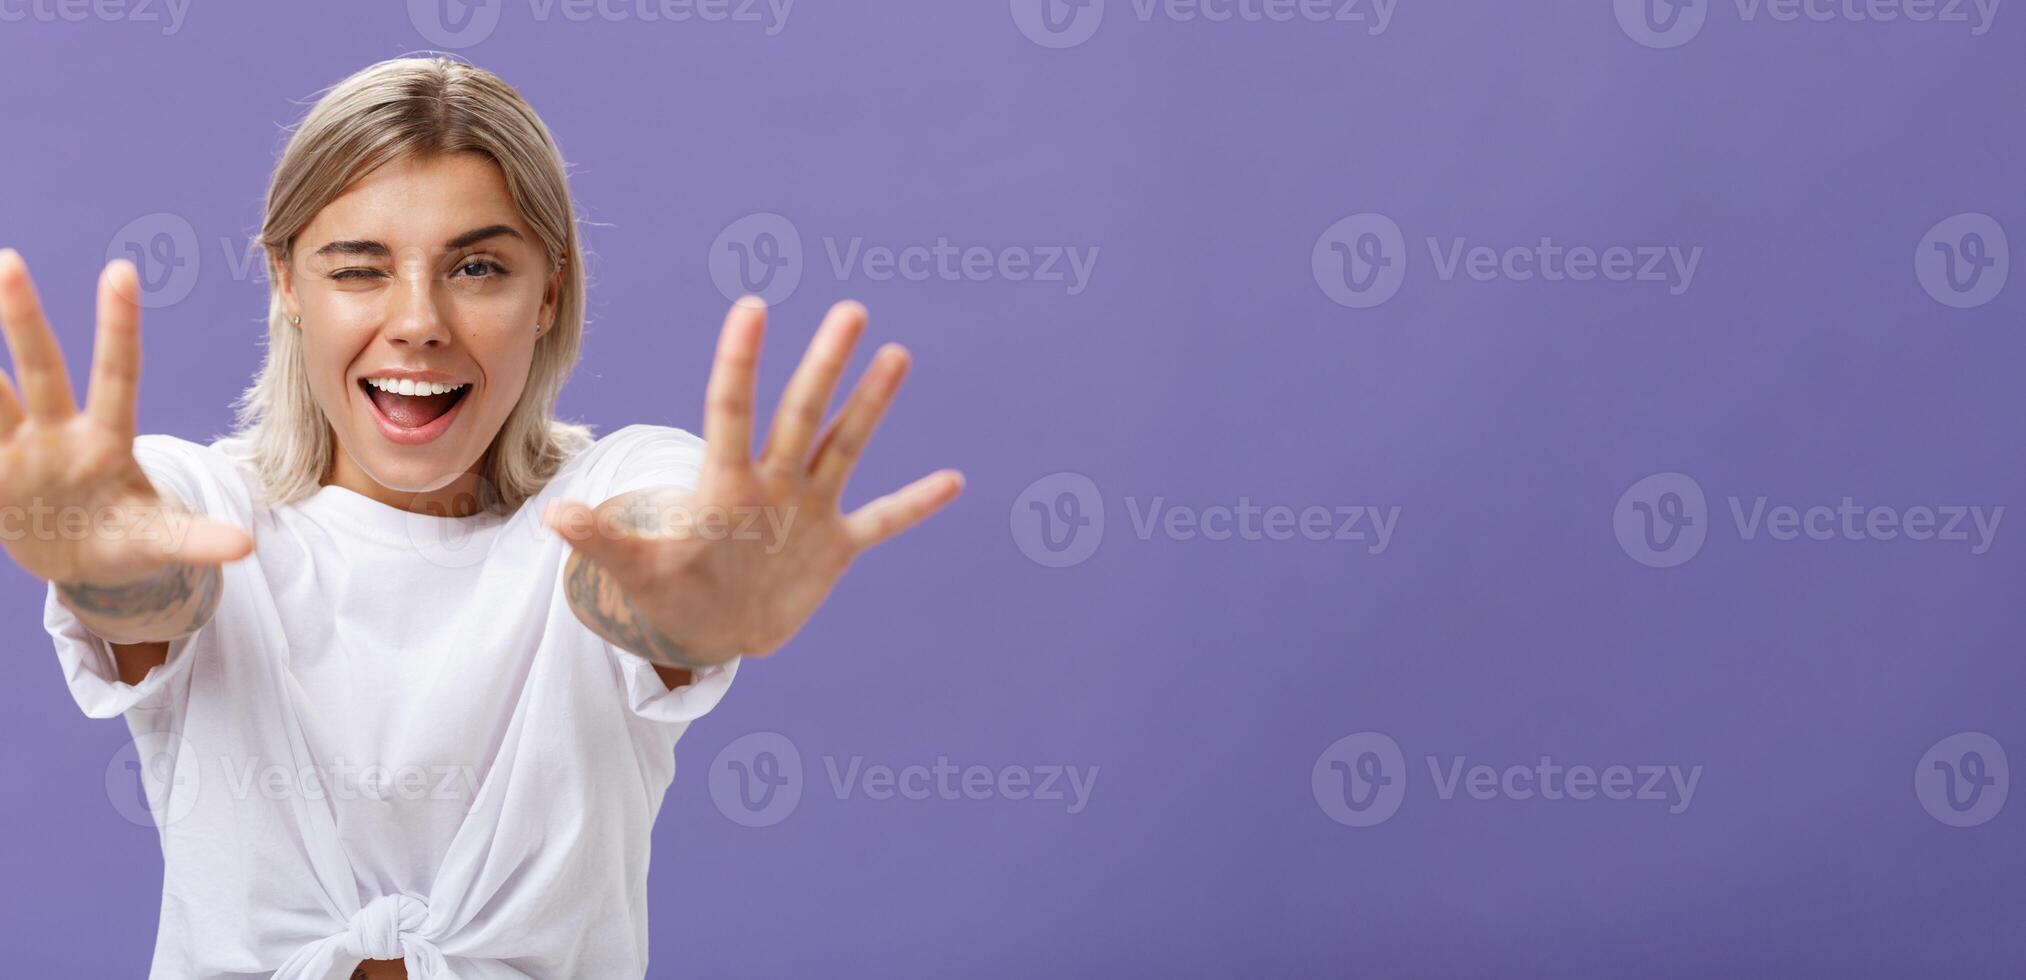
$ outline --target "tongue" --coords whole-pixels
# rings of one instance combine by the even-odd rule
[[[441,395],[401,395],[389,393],[369,386],[368,393],[383,413],[397,426],[410,429],[422,427],[445,413],[459,396],[458,391]]]

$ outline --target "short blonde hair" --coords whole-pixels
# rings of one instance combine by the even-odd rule
[[[517,91],[486,70],[441,56],[396,58],[363,69],[326,91],[292,133],[274,171],[259,239],[276,267],[288,264],[297,235],[323,208],[361,177],[392,160],[415,154],[475,152],[498,164],[517,207],[547,250],[551,269],[563,266],[554,325],[537,339],[526,387],[481,461],[480,507],[487,511],[513,511],[547,484],[562,464],[593,441],[588,427],[554,419],[556,399],[579,357],[583,333],[585,276],[563,158],[546,126]],[[332,466],[335,448],[329,424],[311,394],[298,329],[288,321],[278,274],[271,276],[268,342],[264,365],[237,403],[238,436],[246,440],[269,503],[278,507],[315,493]]]

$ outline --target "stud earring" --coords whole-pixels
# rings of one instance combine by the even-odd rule
[[[292,315],[291,320],[291,324],[295,326],[299,326],[303,320],[299,314],[297,315]]]

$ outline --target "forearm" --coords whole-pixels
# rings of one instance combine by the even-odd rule
[[[58,581],[55,588],[59,599],[94,634],[115,644],[159,643],[192,634],[208,623],[218,608],[222,591],[222,568],[212,565],[192,565],[173,561],[143,578],[111,585],[88,581]],[[157,488],[159,530],[169,533],[175,521],[197,515],[197,511],[174,495]]]
[[[78,582],[56,583],[57,597],[92,633],[112,643],[132,644],[166,641],[189,635],[206,625],[217,610],[222,592],[222,569],[217,566],[195,566],[174,562],[135,582],[109,586]]]
[[[690,671],[700,670],[731,660],[731,656],[715,658],[689,650],[654,624],[638,603],[619,586],[606,571],[579,553],[572,553],[565,570],[566,592],[571,609],[586,627],[612,645],[641,656],[660,667]]]

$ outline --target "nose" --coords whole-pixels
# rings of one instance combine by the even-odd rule
[[[435,280],[422,256],[412,256],[399,263],[401,271],[390,302],[384,333],[388,340],[396,345],[427,348],[441,347],[449,342],[449,332],[440,309]]]

